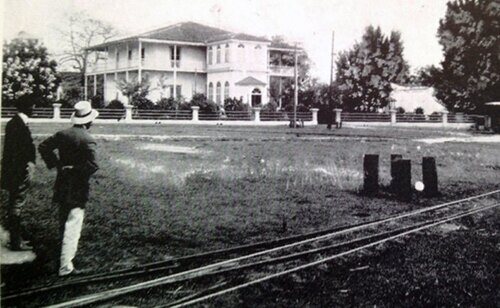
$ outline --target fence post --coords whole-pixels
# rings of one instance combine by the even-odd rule
[[[125,105],[125,121],[132,121],[132,115],[133,105]]]
[[[260,122],[260,114],[261,108],[257,107],[255,107],[254,109],[253,107],[254,115],[254,122]]]
[[[392,191],[395,191],[396,189],[396,180],[398,176],[399,172],[399,170],[397,169],[399,165],[396,162],[403,159],[401,154],[392,154],[390,155],[391,163],[391,168],[390,170],[391,174],[391,178],[390,187]]]
[[[319,109],[317,108],[311,108],[310,110],[312,113],[312,125],[318,125],[318,113]]]
[[[62,105],[63,104],[58,103],[54,103],[53,105],[52,103],[53,109],[53,120],[60,120],[61,118],[60,109]]]
[[[396,177],[394,184],[395,184],[395,191],[398,197],[402,200],[407,201],[411,199],[412,192],[411,177],[411,160],[402,159],[395,161]]]
[[[363,159],[364,179],[364,183],[363,190],[365,194],[369,195],[373,195],[377,193],[379,188],[379,183],[378,185],[379,177],[379,155],[369,154],[365,154]]]
[[[335,123],[336,123],[338,128],[340,127],[341,119],[341,115],[342,109],[340,109],[336,108],[335,110],[334,108],[335,114]]]
[[[196,122],[199,121],[199,111],[200,107],[198,106],[191,106],[192,112],[192,121]]]
[[[441,112],[442,116],[442,124],[445,125],[448,123],[448,114],[449,112],[445,110],[446,111],[443,111]]]
[[[484,129],[486,130],[490,130],[492,127],[492,117],[488,115],[485,115],[484,118]]]
[[[396,124],[397,120],[397,119],[396,115],[397,111],[396,109],[391,109],[390,112],[391,125],[392,125]]]
[[[436,164],[434,157],[423,157],[422,165],[422,169],[424,188],[424,194],[428,197],[433,197],[438,195],[438,178]]]

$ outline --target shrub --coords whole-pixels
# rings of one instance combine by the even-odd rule
[[[108,109],[123,109],[125,108],[123,104],[120,100],[114,99],[116,100],[112,100],[106,107]]]
[[[172,97],[168,98],[162,98],[156,102],[156,109],[161,110],[174,110],[178,109],[179,103]]]
[[[278,103],[277,105],[276,102],[272,101],[264,105],[262,109],[263,112],[276,112],[278,107]]]
[[[133,105],[142,110],[149,110],[156,109],[156,106],[152,101],[145,97],[141,96],[138,96],[133,98]]]
[[[105,106],[103,97],[101,95],[97,94],[98,95],[93,96],[90,100],[92,108],[97,109],[104,108]]]
[[[196,106],[200,107],[200,112],[209,113],[217,113],[218,109],[218,106],[212,101],[207,100],[206,96],[202,93],[198,93],[194,95],[190,102],[189,107],[194,106]]]
[[[249,111],[250,108],[249,107],[247,104],[243,103],[243,99],[231,98],[226,98],[224,102],[224,109],[227,111]]]
[[[309,110],[310,109],[306,106],[302,104],[298,104],[297,107],[297,112],[308,112]],[[288,105],[285,107],[285,111],[289,112],[293,112],[294,109],[293,104],[292,105]]]
[[[400,114],[402,114],[406,112],[404,108],[402,107],[398,107],[397,109],[396,107],[396,112]]]
[[[414,111],[415,114],[424,114],[424,109],[421,107],[417,107]]]

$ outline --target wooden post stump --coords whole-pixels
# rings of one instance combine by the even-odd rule
[[[397,172],[394,183],[395,185],[395,191],[399,199],[407,201],[411,199],[412,192],[411,173],[411,160],[406,160],[403,159],[395,161],[395,167]]]
[[[379,179],[379,155],[366,154],[363,161],[364,175],[364,185],[363,190],[365,194],[372,195],[377,193],[379,187],[378,183]]]
[[[438,193],[438,181],[436,163],[434,157],[423,157],[422,165],[422,169],[424,189],[424,195],[428,197],[435,197]]]
[[[402,155],[398,154],[391,154],[391,158],[390,156],[391,162],[391,170],[390,168],[391,177],[390,190],[394,192],[395,190],[395,184],[397,176],[397,175],[399,172],[397,169],[397,165],[395,162],[400,160],[402,159]]]

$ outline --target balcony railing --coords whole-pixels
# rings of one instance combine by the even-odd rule
[[[294,75],[294,67],[288,66],[282,66],[274,65],[270,65],[269,67],[271,75],[284,76],[290,77]]]
[[[163,60],[155,59],[142,59],[140,63],[141,68],[147,70],[158,70],[173,71],[175,67],[178,71],[195,72],[206,72],[207,67],[205,62],[197,61],[179,60],[161,59]],[[124,70],[128,69],[137,70],[139,66],[139,60],[136,58],[129,60],[120,60],[120,62],[100,62],[87,66],[87,74],[96,74],[118,70]]]

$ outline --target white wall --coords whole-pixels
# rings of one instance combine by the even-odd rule
[[[395,100],[393,103],[393,107],[396,108],[400,107],[404,108],[406,112],[414,112],[416,108],[420,107],[424,109],[424,114],[431,114],[434,112],[440,112],[446,110],[446,108],[438,102],[436,98],[432,95],[434,91],[432,87],[404,87],[396,85],[393,85],[393,90],[390,96]]]

